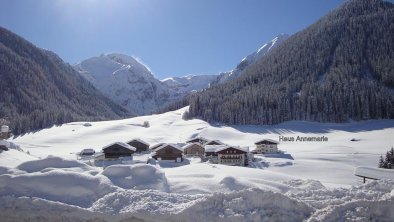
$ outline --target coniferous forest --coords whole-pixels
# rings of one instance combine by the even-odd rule
[[[274,124],[290,120],[303,120],[325,122],[343,122],[351,120],[382,119],[394,117],[394,7],[392,3],[375,0],[347,1],[342,7],[333,11],[306,29],[295,34],[255,64],[248,67],[240,77],[221,85],[216,85],[202,92],[191,95],[187,99],[172,105],[169,109],[177,108],[186,104],[190,105],[188,117],[197,117],[211,122],[216,121],[232,124]]]
[[[19,134],[43,128],[57,124],[74,121],[80,121],[99,120],[119,118],[127,115],[127,111],[103,95],[73,69],[70,65],[66,64],[55,54],[49,51],[38,48],[24,39],[5,29],[0,27],[0,118],[7,118],[14,134]]]

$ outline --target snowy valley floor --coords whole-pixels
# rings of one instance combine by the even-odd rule
[[[94,221],[269,221],[341,221],[348,220],[371,221],[394,221],[394,180],[371,181],[363,185],[360,179],[353,175],[356,166],[376,166],[379,157],[394,145],[394,120],[365,121],[341,124],[330,124],[293,121],[273,126],[234,126],[212,125],[200,120],[181,120],[185,108],[174,112],[115,121],[93,122],[89,128],[82,123],[70,123],[22,136],[10,141],[19,145],[23,151],[13,149],[0,153],[0,217],[7,221],[33,220]],[[254,147],[254,142],[264,138],[279,140],[279,136],[291,137],[304,136],[324,136],[328,138],[328,142],[280,142],[279,149],[285,151],[285,155],[257,156],[257,160],[248,167],[239,167],[211,164],[195,159],[190,159],[181,164],[162,164],[152,165],[142,164],[109,166],[105,169],[91,166],[76,160],[76,153],[85,148],[94,148],[97,152],[105,145],[118,141],[124,142],[134,138],[140,138],[152,144],[161,142],[174,143],[183,143],[188,139],[198,135],[211,139],[218,139],[227,144]],[[140,127],[145,120],[150,122],[150,128]],[[144,162],[148,155],[135,156]],[[360,141],[350,141],[354,138]]]

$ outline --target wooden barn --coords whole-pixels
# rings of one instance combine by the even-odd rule
[[[185,156],[200,156],[200,157],[204,156],[205,152],[205,148],[199,143],[195,142],[197,143],[192,143],[188,144],[183,147],[183,152]]]
[[[209,140],[203,137],[198,137],[191,139],[185,142],[188,143],[200,143],[198,144],[203,145],[209,141]]]
[[[136,152],[144,152],[148,151],[149,147],[149,144],[144,141],[140,139],[133,139],[127,142],[127,144],[131,146],[136,148],[137,149]]]
[[[135,153],[136,149],[136,148],[129,145],[125,143],[121,142],[116,142],[106,146],[102,149],[106,159],[116,159],[120,157],[127,157],[131,156]]]
[[[159,147],[154,150],[154,153],[152,153],[152,158],[156,159],[157,160],[172,160],[176,162],[180,162],[183,160],[182,155],[182,150],[178,147],[174,145],[170,144],[163,144],[163,145]]]

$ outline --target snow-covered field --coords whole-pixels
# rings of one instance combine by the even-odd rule
[[[273,126],[234,126],[212,125],[200,120],[182,120],[183,109],[168,113],[115,121],[91,122],[92,126],[86,127],[83,122],[66,124],[19,137],[11,141],[21,146],[24,152],[13,149],[0,153],[0,217],[9,220],[24,218],[31,220],[54,219],[67,221],[97,219],[112,221],[132,218],[136,221],[281,221],[313,221],[366,220],[371,219],[393,221],[394,182],[389,180],[373,181],[364,185],[353,173],[357,166],[377,166],[378,158],[394,145],[394,120],[365,121],[340,124],[328,124],[293,121]],[[281,142],[278,148],[286,154],[265,156],[257,154],[256,159],[248,168],[205,163],[195,158],[188,159],[183,163],[158,163],[154,165],[142,164],[109,166],[105,169],[90,166],[76,160],[76,153],[85,148],[94,148],[97,152],[104,146],[117,141],[124,142],[134,138],[140,138],[151,144],[162,142],[171,143],[182,143],[195,136],[217,139],[227,144],[254,147],[254,142],[264,138],[279,140],[279,136],[289,137],[324,136],[329,140],[325,142]],[[149,155],[141,155],[134,158],[144,161]],[[149,121],[150,128],[142,127],[143,121]],[[354,138],[360,141],[350,141]]]

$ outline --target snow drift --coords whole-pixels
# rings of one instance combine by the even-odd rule
[[[106,168],[102,173],[102,174],[110,179],[114,185],[118,186],[125,189],[150,189],[159,190],[167,192],[169,191],[167,180],[163,172],[158,169],[154,166],[145,164],[137,164],[133,165],[113,165]]]
[[[0,176],[0,196],[11,195],[18,197],[26,196],[29,197],[37,197],[53,201],[57,201],[73,205],[84,207],[90,206],[94,201],[108,193],[117,190],[105,177],[99,177],[75,172],[71,172],[60,170],[53,170],[51,171],[42,173],[38,172],[15,175],[5,174]]]
[[[6,221],[15,218],[14,211],[23,212],[17,216],[17,220],[55,220],[67,221],[84,220],[111,221],[228,221],[329,221],[364,220],[374,219],[381,221],[394,221],[394,214],[391,210],[394,206],[394,181],[385,180],[372,182],[359,186],[330,190],[326,188],[317,181],[306,181],[298,180],[286,182],[290,189],[285,194],[253,188],[224,193],[189,195],[163,192],[155,190],[115,189],[109,184],[104,183],[99,190],[94,184],[87,184],[86,181],[104,181],[102,177],[83,176],[76,178],[66,178],[76,182],[63,181],[57,182],[56,186],[66,183],[58,188],[64,190],[68,186],[68,192],[59,193],[52,188],[52,195],[57,194],[56,198],[51,197],[47,187],[40,188],[47,191],[39,194],[33,183],[37,183],[36,177],[31,183],[26,180],[11,184],[4,177],[11,177],[11,175],[2,175],[0,184],[9,184],[7,188],[1,187],[0,198],[0,216]],[[107,191],[104,195],[96,195],[78,191],[79,197],[73,195],[72,199],[78,199],[78,207],[66,203],[71,201],[66,198],[81,183],[94,190]],[[128,170],[116,168],[106,172],[114,176],[121,176]],[[154,169],[140,169],[136,166],[136,171],[141,172],[145,170],[149,172]],[[26,183],[23,187],[17,184]],[[24,195],[20,194],[25,187]],[[60,178],[52,178],[56,182]],[[63,202],[53,202],[54,200]]]
[[[67,168],[72,168],[69,170],[76,170],[80,171],[91,170],[95,169],[81,162],[74,160],[69,160],[58,157],[52,156],[48,156],[47,158],[39,160],[34,160],[25,162],[21,164],[16,168],[30,173],[35,172],[42,171],[46,169],[49,170],[55,168]]]

